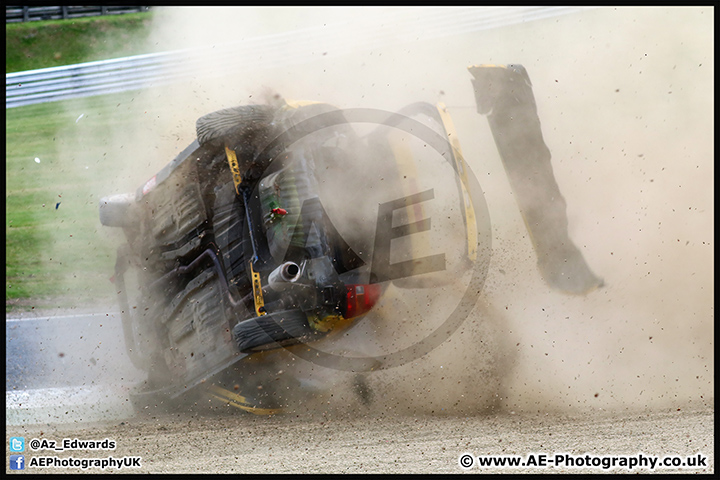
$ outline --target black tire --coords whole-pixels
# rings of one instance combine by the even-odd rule
[[[219,110],[205,115],[199,118],[196,123],[196,131],[199,144],[204,145],[215,142],[222,143],[222,142],[233,143],[237,142],[244,137],[253,136],[257,132],[268,128],[273,119],[274,108],[263,105],[246,105]]]
[[[292,344],[313,340],[321,335],[310,327],[305,314],[299,309],[278,312],[257,317],[238,323],[233,330],[233,336],[240,351],[245,353],[249,352],[266,350]]]

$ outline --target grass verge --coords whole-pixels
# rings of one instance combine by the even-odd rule
[[[147,40],[151,30],[153,15],[153,11],[141,13],[116,15],[110,15],[64,20],[53,20],[6,24],[6,73],[22,71],[149,53]]]
[[[129,93],[6,109],[6,312],[39,308],[68,308],[114,301],[114,287],[109,279],[113,272],[117,232],[109,232],[98,223],[98,199],[121,167],[112,161],[107,140],[114,131],[132,126],[134,112],[123,113],[114,106],[131,102],[133,93]],[[150,53],[147,40],[151,30],[153,11],[145,13],[114,15],[66,20],[6,24],[6,73]],[[94,118],[86,126],[77,117],[77,111]]]
[[[103,115],[109,108],[109,101],[130,103],[130,94],[116,95],[6,109],[6,311],[37,308],[67,308],[113,301],[115,288],[109,280],[113,273],[117,233],[110,232],[99,224],[98,200],[122,168],[108,152],[107,138],[111,129],[132,126],[132,114]],[[84,111],[95,120],[81,130],[75,115],[75,111]]]

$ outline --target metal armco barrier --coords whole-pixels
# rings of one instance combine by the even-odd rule
[[[189,74],[185,69],[188,65],[182,62],[177,54],[159,53],[58,67],[6,74],[6,108],[18,107],[26,105],[140,89],[156,85],[161,85],[176,81]]]
[[[151,54],[6,74],[6,108],[155,87],[190,79],[197,79],[286,65],[307,63],[320,58],[333,57],[394,44],[459,35],[584,11],[591,7],[494,7],[480,8],[416,9],[411,18],[403,10],[382,17],[384,25],[392,25],[393,29],[357,29],[350,40],[344,33],[354,25],[347,23],[315,27],[252,38],[239,42],[203,48]]]

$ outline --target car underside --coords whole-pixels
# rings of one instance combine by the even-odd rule
[[[386,184],[405,175],[393,141],[381,128],[359,136],[343,111],[324,103],[292,103],[281,99],[266,105],[246,105],[220,110],[201,117],[197,123],[197,139],[134,193],[105,197],[100,204],[101,224],[122,229],[127,242],[119,248],[115,270],[127,352],[134,364],[148,373],[148,379],[136,390],[136,398],[178,398],[204,384],[217,399],[257,413],[273,413],[282,402],[277,395],[258,395],[254,383],[257,366],[249,361],[273,351],[321,341],[361,320],[381,298],[389,280],[411,277],[432,269],[432,262],[397,262],[391,276],[377,265],[381,248],[396,236],[413,234],[393,226],[382,240],[380,229],[370,235],[359,229],[340,235],[318,194],[325,172],[360,164],[368,157],[382,160],[374,164]],[[591,271],[568,236],[564,200],[553,177],[549,151],[543,141],[529,78],[521,65],[470,67],[478,112],[488,116],[489,123],[537,253],[541,271],[550,285],[570,293],[583,293],[603,283]],[[461,202],[466,193],[465,165],[457,147],[449,145],[447,151],[457,175],[458,192],[468,237],[465,253],[471,263],[477,261],[477,239],[472,238],[473,205]],[[387,117],[385,129],[396,120],[423,116],[435,123],[446,138],[450,127],[445,108],[420,102]],[[357,212],[378,209],[377,204],[357,194],[349,207]],[[423,200],[411,191],[399,208],[413,209]],[[536,188],[525,189],[529,171]],[[292,379],[283,390],[299,386]]]

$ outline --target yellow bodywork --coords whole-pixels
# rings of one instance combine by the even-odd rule
[[[213,384],[210,389],[210,395],[211,397],[226,403],[232,406],[257,415],[270,415],[282,412],[282,409],[278,408],[263,408],[253,406],[246,397]]]
[[[459,140],[451,118],[444,104],[438,103],[437,107],[453,151],[456,169],[460,179],[460,185],[462,192],[466,225],[468,253],[468,257],[473,263],[476,259],[477,253],[477,227],[475,213],[468,189],[467,166],[461,151]]]
[[[260,274],[254,271],[252,264],[252,261],[250,261],[249,266],[251,273],[253,290],[254,302],[255,309],[258,316],[266,315],[266,312],[264,310],[264,298],[262,292],[262,288]]]
[[[239,165],[235,151],[231,149],[226,146],[225,149],[226,154],[232,175],[235,188],[237,194],[239,194],[239,186],[242,182],[242,178],[240,174],[240,170]]]

